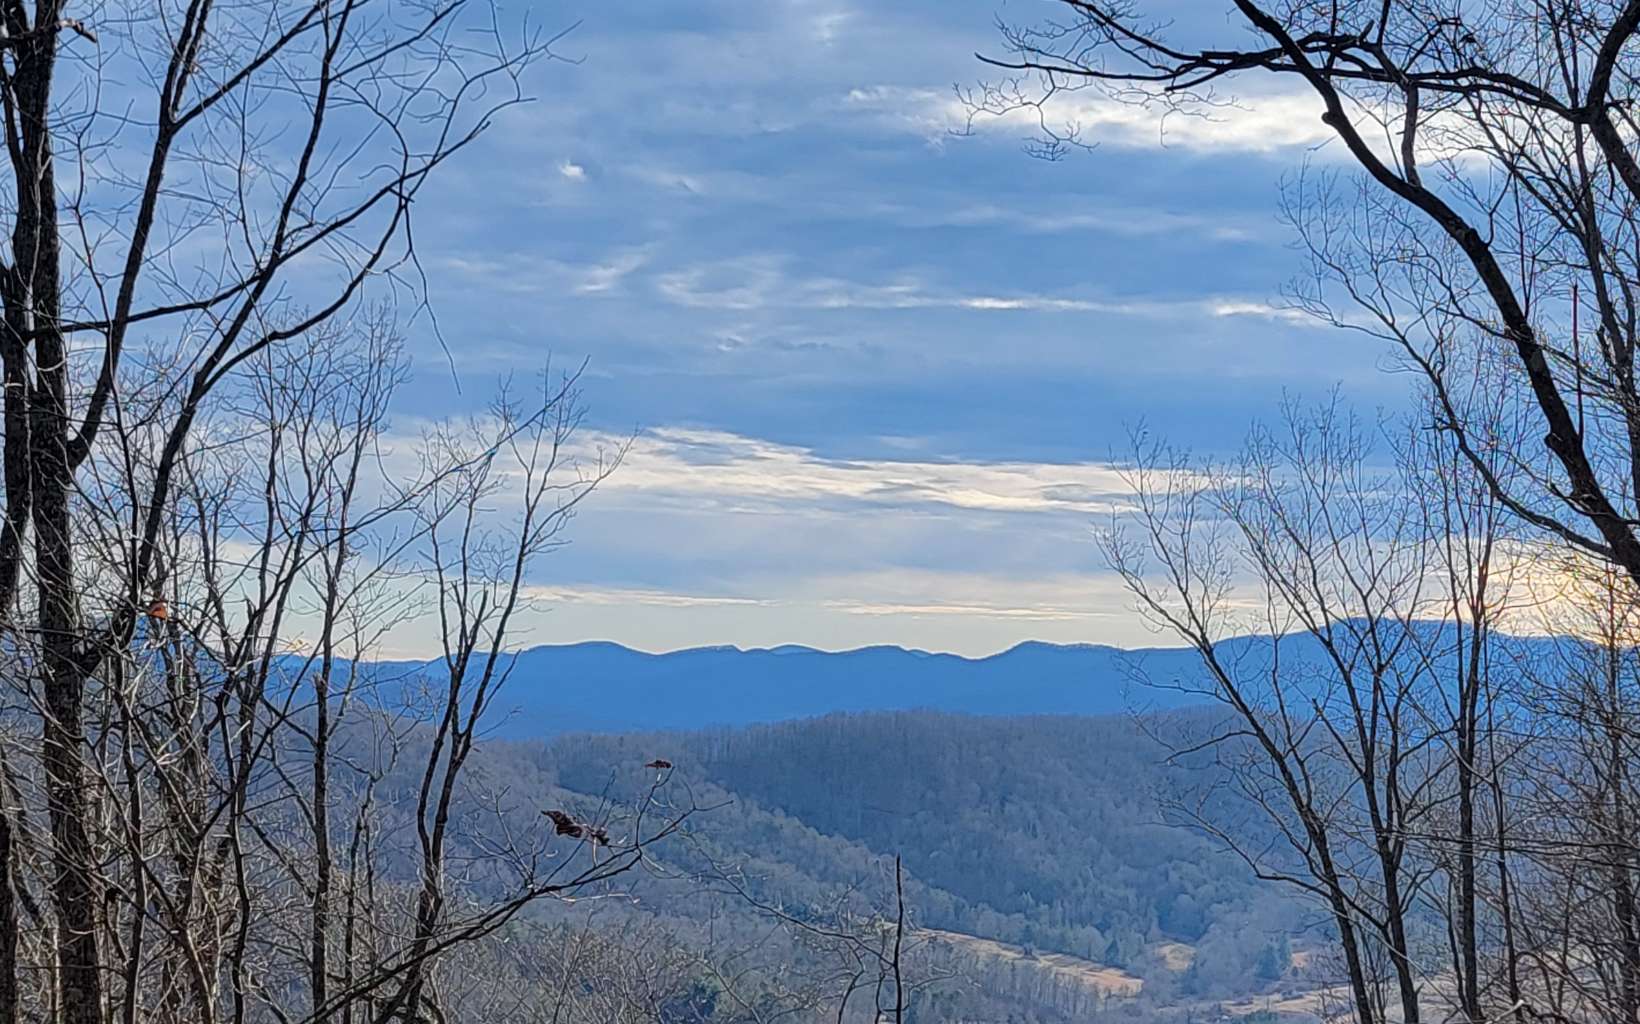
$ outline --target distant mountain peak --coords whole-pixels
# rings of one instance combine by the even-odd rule
[[[1117,651],[1121,649],[1112,646],[1082,642],[1062,643],[1038,640],[1024,640],[991,657],[999,657],[1018,652],[1033,651]]]
[[[1212,686],[1195,651],[1181,647],[1120,648],[1096,644],[1061,644],[1032,640],[980,659],[882,644],[834,652],[791,643],[747,650],[733,645],[705,646],[663,653],[644,653],[607,641],[535,647],[512,654],[509,682],[495,705],[498,732],[515,737],[577,732],[620,732],[738,726],[845,713],[930,710],[976,715],[1097,715],[1136,710],[1162,710],[1212,702]],[[1223,659],[1238,670],[1262,676],[1273,649],[1269,637],[1229,637],[1220,644]],[[1300,633],[1282,641],[1283,662],[1296,667],[1312,657],[1321,668],[1324,660],[1314,638]],[[438,674],[443,663],[377,663],[383,673]]]
[[[1105,714],[1127,710],[1131,673],[1121,652],[1109,647],[1030,642],[982,659],[883,644],[833,652],[794,643],[746,649],[731,645],[704,646],[657,654],[636,651],[613,642],[600,641],[530,648],[513,654],[509,680],[496,705],[499,733],[516,737],[576,732],[663,730],[745,725],[845,713],[927,709],[977,715]],[[1181,650],[1163,656],[1170,678],[1197,665],[1193,654]],[[1160,701],[1172,706],[1188,700],[1165,695]]]

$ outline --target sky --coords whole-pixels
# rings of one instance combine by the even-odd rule
[[[1250,81],[1215,119],[1170,118],[1083,92],[1048,110],[1057,123],[1075,121],[1092,148],[1050,163],[1027,154],[1030,126],[1019,119],[980,119],[969,134],[956,89],[995,76],[974,53],[1002,54],[996,20],[1035,22],[1058,6],[1044,1],[644,0],[618,4],[585,0],[529,8],[532,24],[573,29],[527,79],[534,102],[506,113],[415,213],[443,348],[424,317],[410,326],[417,365],[408,403],[419,415],[463,411],[506,375],[585,363],[586,443],[632,441],[623,467],[583,507],[564,547],[541,564],[531,582],[546,607],[526,619],[523,643],[609,639],[651,651],[710,644],[844,648],[884,642],[981,656],[1025,640],[1157,644],[1102,561],[1092,535],[1124,501],[1119,469],[1138,424],[1196,451],[1226,451],[1285,394],[1320,396],[1336,386],[1363,409],[1394,408],[1407,389],[1360,338],[1311,324],[1282,307],[1282,287],[1304,268],[1278,212],[1280,182],[1305,166],[1334,163],[1313,99]],[[1178,5],[1191,30],[1240,41],[1215,3]]]

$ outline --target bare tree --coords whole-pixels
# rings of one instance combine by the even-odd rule
[[[1558,634],[1531,657],[1518,659],[1514,701],[1521,706],[1510,741],[1516,750],[1506,776],[1511,825],[1507,851],[1514,867],[1510,886],[1493,897],[1515,926],[1508,947],[1518,986],[1516,999],[1525,1014],[1551,1019],[1632,1021],[1640,1011],[1640,905],[1636,901],[1640,862],[1640,833],[1634,819],[1636,753],[1633,707],[1635,681],[1634,589],[1626,574],[1610,564],[1575,556],[1557,567],[1558,593],[1543,613]]]
[[[1309,272],[1292,287],[1293,304],[1336,326],[1391,343],[1429,390],[1430,457],[1390,488],[1421,507],[1409,516],[1425,571],[1382,561],[1407,535],[1398,516],[1353,525],[1365,547],[1346,554],[1330,526],[1360,507],[1348,494],[1292,504],[1319,463],[1290,446],[1275,451],[1282,472],[1261,477],[1262,457],[1199,488],[1184,464],[1153,458],[1139,467],[1144,543],[1118,542],[1111,552],[1153,614],[1195,644],[1250,737],[1240,751],[1273,773],[1281,811],[1294,813],[1303,884],[1322,883],[1353,979],[1366,979],[1377,943],[1393,968],[1416,952],[1397,943],[1382,903],[1353,908],[1320,853],[1385,837],[1433,874],[1415,881],[1452,954],[1416,1000],[1398,976],[1406,1019],[1449,986],[1465,1019],[1635,1020],[1640,1013],[1631,706],[1634,586],[1640,579],[1640,404],[1635,372],[1639,168],[1633,146],[1639,2],[1564,0],[1330,0],[1316,4],[1233,0],[1228,21],[1168,24],[1142,0],[1059,0],[1060,19],[1004,29],[1005,54],[991,62],[1013,74],[970,95],[974,114],[1034,114],[1050,157],[1082,142],[1075,128],[1055,129],[1052,104],[1065,92],[1154,107],[1172,116],[1227,115],[1238,85],[1260,77],[1312,97],[1329,139],[1359,174],[1301,169],[1286,186],[1283,210],[1309,253]],[[1291,615],[1294,599],[1341,571],[1354,596],[1378,594],[1392,580],[1423,578],[1424,615],[1468,640],[1439,658],[1417,657],[1429,679],[1385,690],[1387,709],[1405,694],[1417,718],[1367,715],[1388,729],[1348,748],[1343,820],[1318,817],[1304,765],[1349,738],[1326,702],[1337,686],[1363,691],[1337,664],[1322,677],[1278,689],[1271,665],[1257,684],[1214,659],[1243,585],[1251,578],[1276,614],[1259,623],[1277,636],[1382,632],[1347,623],[1376,616],[1398,634],[1409,620],[1399,601],[1334,600],[1315,614]],[[1560,636],[1551,655],[1500,636],[1499,586],[1537,576],[1543,630]],[[1402,781],[1415,787],[1387,834],[1368,801],[1370,775],[1381,783],[1410,736],[1431,759]],[[1365,1021],[1384,1015],[1371,992],[1356,983],[1354,1012]],[[1281,482],[1253,487],[1255,516],[1222,494],[1245,492],[1247,479]],[[1377,736],[1392,745],[1369,761]]]
[[[544,379],[527,400],[505,392],[489,417],[415,437],[393,436],[387,410],[406,370],[394,314],[425,300],[411,211],[444,166],[526,95],[523,75],[554,43],[480,0],[173,0],[147,5],[0,3],[0,111],[11,173],[0,206],[11,225],[0,263],[4,518],[0,534],[0,625],[7,654],[0,759],[0,1021],[224,1020],[373,1021],[438,1019],[437,960],[504,927],[533,902],[628,871],[672,821],[654,817],[590,863],[544,829],[521,833],[473,828],[462,782],[485,715],[509,671],[509,634],[530,595],[529,573],[616,460],[569,453],[580,413],[574,379]],[[389,679],[372,666],[397,627],[430,618],[443,663],[416,679]],[[472,832],[492,843],[482,878],[451,863]]]
[[[1354,185],[1330,175],[1302,175],[1293,187],[1288,209],[1316,258],[1314,278],[1301,288],[1300,303],[1347,326],[1389,338],[1426,377],[1438,400],[1439,423],[1508,509],[1553,536],[1612,561],[1640,580],[1640,400],[1635,374],[1637,249],[1640,169],[1632,144],[1640,3],[1579,0],[1327,0],[1317,3],[1234,0],[1231,17],[1186,27],[1168,24],[1142,0],[1060,0],[1061,19],[1005,29],[1006,55],[991,62],[1021,75],[989,86],[970,97],[976,113],[1039,111],[1051,154],[1078,140],[1074,128],[1052,130],[1052,95],[1087,88],[1111,101],[1150,104],[1185,115],[1213,116],[1234,102],[1234,84],[1257,76],[1284,81],[1315,97],[1320,118],[1361,174]],[[1467,360],[1452,358],[1452,345],[1481,335],[1507,366],[1541,443],[1519,448],[1507,478],[1496,475],[1497,444],[1460,415]],[[1338,297],[1365,310],[1334,312]]]
[[[1481,857],[1493,847],[1483,801],[1495,776],[1486,740],[1497,709],[1492,633],[1506,597],[1502,510],[1456,450],[1415,436],[1392,449],[1346,414],[1335,401],[1311,412],[1293,404],[1278,427],[1255,430],[1244,456],[1228,465],[1203,467],[1151,445],[1132,471],[1138,509],[1132,525],[1120,518],[1104,538],[1106,556],[1136,596],[1142,613],[1195,648],[1206,672],[1200,691],[1224,705],[1228,715],[1204,733],[1173,742],[1178,759],[1210,754],[1227,768],[1226,784],[1274,828],[1249,832],[1225,817],[1210,793],[1179,805],[1188,822],[1224,840],[1260,877],[1296,887],[1326,908],[1356,1020],[1417,1022],[1437,1008],[1481,1022],[1498,1006]],[[1250,839],[1259,833],[1276,836],[1271,846]]]
[[[82,778],[97,933],[111,1019],[383,1021],[435,1018],[444,1012],[437,963],[505,928],[535,901],[596,888],[642,862],[646,845],[671,833],[687,811],[629,818],[602,856],[589,858],[542,826],[521,830],[466,781],[478,735],[512,666],[507,639],[516,613],[529,602],[529,569],[555,546],[579,503],[614,467],[566,452],[579,416],[573,380],[544,379],[533,404],[503,397],[490,415],[463,426],[440,426],[421,439],[387,436],[384,417],[404,368],[390,320],[377,315],[356,332],[335,325],[263,354],[225,386],[177,463],[177,485],[157,536],[166,587],[145,609],[137,634],[88,675]],[[110,426],[118,442],[87,459],[87,508],[81,515],[88,604],[118,604],[133,565],[119,560],[131,493],[142,494],[155,471],[150,443],[164,417],[142,416]],[[22,736],[9,736],[4,753],[15,780],[7,818],[28,821],[50,802],[42,754]],[[69,978],[55,968],[52,930],[41,929],[18,951],[19,974],[52,979],[43,992],[19,1000],[19,1019],[52,1017]],[[377,661],[384,638],[408,622],[440,639],[445,654],[436,671],[398,676]],[[50,885],[51,840],[34,833],[13,856],[19,895]],[[33,678],[25,669],[10,681],[32,700]]]

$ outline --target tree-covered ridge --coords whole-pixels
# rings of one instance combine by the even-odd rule
[[[610,772],[610,765],[638,765],[657,753],[668,758],[702,804],[722,804],[692,822],[693,833],[719,863],[746,865],[747,884],[761,897],[796,910],[845,884],[873,881],[885,855],[903,856],[917,919],[922,925],[1128,969],[1152,984],[1151,995],[1247,993],[1286,974],[1260,963],[1305,930],[1299,905],[1261,882],[1209,837],[1178,824],[1169,810],[1183,796],[1217,790],[1216,770],[1211,764],[1165,765],[1166,748],[1151,732],[1200,728],[1206,712],[1175,712],[1166,717],[979,717],[922,712],[834,716],[735,730],[562,738],[541,749],[541,765],[564,790],[604,796],[644,784],[642,773]],[[1166,952],[1181,945],[1192,950],[1184,963]]]

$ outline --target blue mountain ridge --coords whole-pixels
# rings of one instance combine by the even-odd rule
[[[509,738],[542,737],[571,732],[656,731],[765,723],[834,713],[921,709],[981,715],[1096,715],[1206,704],[1204,672],[1197,653],[1187,648],[1141,648],[1025,642],[991,656],[975,658],[884,645],[832,652],[789,644],[771,648],[701,647],[656,654],[600,641],[535,647],[507,655],[511,671],[487,718],[490,734]],[[1248,680],[1256,680],[1269,663],[1269,637],[1239,637],[1219,644],[1219,658]],[[1320,647],[1309,635],[1286,637],[1280,650],[1284,674],[1323,667]],[[441,662],[375,662],[377,679],[441,676]]]

